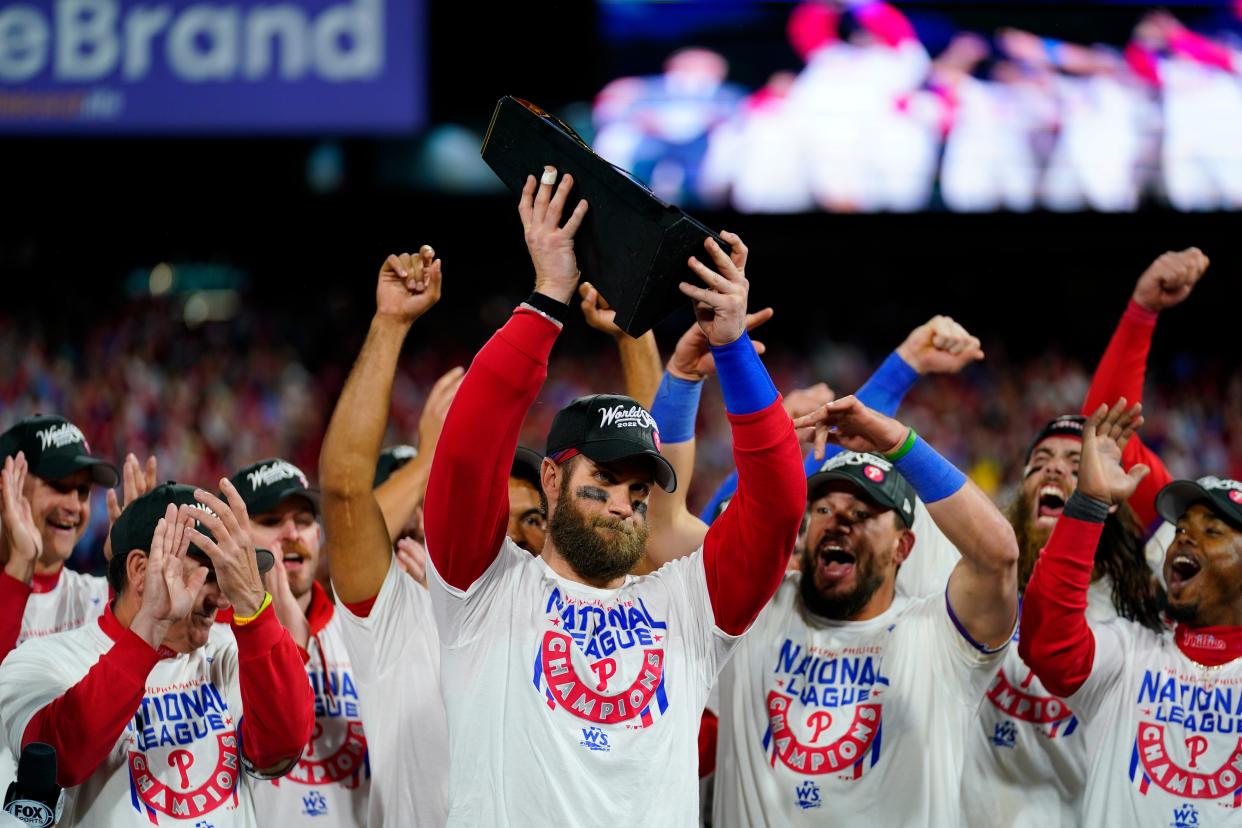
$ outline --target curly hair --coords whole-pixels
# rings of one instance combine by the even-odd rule
[[[1137,516],[1128,504],[1108,516],[1094,559],[1093,580],[1101,575],[1109,577],[1112,585],[1112,604],[1119,615],[1155,631],[1163,629],[1161,617],[1165,596],[1146,563],[1142,528]],[[1051,532],[1037,529],[1030,519],[1032,500],[1020,491],[1007,511],[1007,516],[1014,529],[1019,546],[1019,590],[1024,591],[1040,553]]]

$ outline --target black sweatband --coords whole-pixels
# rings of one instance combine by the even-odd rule
[[[1110,504],[1082,494],[1079,490],[1075,490],[1070,496],[1063,509],[1062,516],[1092,523],[1104,523],[1108,516]]]
[[[531,293],[524,303],[544,314],[563,325],[568,317],[571,306],[536,291]]]

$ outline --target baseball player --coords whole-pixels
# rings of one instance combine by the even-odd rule
[[[116,468],[91,454],[85,436],[74,424],[59,416],[37,415],[18,422],[0,437],[0,560],[5,565],[0,576],[0,662],[19,643],[75,628],[98,619],[110,597],[106,579],[77,572],[64,566],[90,522],[90,490],[97,485],[112,487],[119,481]],[[0,746],[0,784],[5,784],[16,775],[16,759],[6,746]],[[143,480],[132,455],[126,461],[126,492]],[[109,496],[109,510],[115,507],[115,496]],[[153,457],[147,468],[154,475]]]
[[[66,418],[40,414],[20,421],[0,436],[0,456],[5,461],[0,476],[0,557],[5,563],[0,579],[0,661],[21,641],[75,628],[100,616],[109,596],[106,580],[67,569],[64,564],[89,523],[91,487],[117,485],[117,468],[92,455],[84,434]]]
[[[315,579],[320,552],[319,495],[299,468],[281,458],[269,458],[242,468],[230,478],[251,516],[251,537],[257,545],[271,551],[275,561],[264,582],[272,596],[276,614],[306,658],[305,668],[314,697],[315,722],[312,736],[295,767],[282,778],[255,786],[254,794],[257,810],[270,824],[360,826],[368,824],[368,802],[371,788],[367,738],[361,712],[359,684],[343,640],[341,617],[330,596]]]
[[[798,428],[814,426],[821,448],[829,433],[848,450],[833,457],[808,482],[808,529],[799,572],[790,572],[720,676],[720,724],[713,817],[722,826],[854,824],[957,826],[961,820],[958,790],[967,741],[978,704],[1017,622],[1017,545],[1011,528],[985,495],[908,427],[846,396],[794,422]],[[910,598],[897,590],[897,571],[922,543],[912,531],[915,495],[924,502],[934,524],[962,554],[943,592]]]
[[[711,344],[731,421],[740,478],[738,492],[697,553],[641,578],[627,575],[645,550],[647,501],[652,488],[673,489],[677,485],[648,412],[630,398],[610,394],[578,398],[558,413],[551,428],[540,480],[549,504],[549,530],[540,557],[532,557],[505,538],[507,460],[517,442],[518,430],[546,375],[548,357],[580,279],[572,242],[588,207],[582,200],[560,226],[573,178],[546,167],[541,179],[528,178],[519,207],[536,273],[535,291],[477,355],[450,410],[433,464],[426,509],[430,591],[441,648],[442,686],[450,727],[450,825],[567,824],[618,815],[653,824],[692,824],[698,816],[696,739],[701,711],[717,671],[776,586],[797,532],[805,483],[793,426],[743,328],[746,309],[745,247],[736,235],[725,233],[732,256],[710,241],[705,244],[717,271],[692,256],[688,263],[707,288],[681,283]],[[358,366],[373,364],[365,349]]]
[[[966,824],[978,828],[1000,824],[1020,826],[1078,825],[1087,766],[1086,740],[1074,707],[1045,688],[1016,648],[1010,648],[979,712],[978,726],[970,744],[962,791]],[[1121,509],[1109,516],[1096,555],[1096,565],[1088,592],[1087,618],[1094,623],[1122,617],[1153,630],[1162,629],[1158,603],[1148,564],[1154,553],[1163,556],[1164,529],[1149,543],[1146,560],[1142,541],[1161,522],[1156,513],[1156,493],[1172,479],[1158,457],[1135,436],[1122,451],[1126,468],[1141,464],[1152,470]],[[1159,311],[1184,302],[1207,267],[1208,259],[1196,248],[1162,254],[1140,276],[1129,303],[1100,362],[1084,404],[1091,411],[1107,397],[1137,399],[1142,392],[1147,358]],[[1020,545],[1019,584],[1022,590],[1078,481],[1084,416],[1066,415],[1047,423],[1031,445],[1019,494],[1008,514]]]
[[[374,487],[400,348],[410,325],[440,299],[441,266],[430,246],[417,253],[390,256],[381,269],[377,287],[377,305],[367,342],[343,389],[324,437],[319,470],[324,543],[336,597],[341,636],[357,682],[369,754],[373,759],[369,823],[379,825],[444,826],[448,797],[447,728],[440,688],[440,654],[427,590],[404,572],[393,547],[395,532],[408,516],[385,507],[380,494],[396,477]],[[419,426],[421,449],[410,465],[439,450],[428,446],[428,438],[439,435],[442,419],[456,390],[455,381],[440,382],[427,401]]]
[[[1068,702],[1083,722],[1087,756],[1086,783],[1079,824],[1127,824],[1222,825],[1234,823],[1242,791],[1242,754],[1237,735],[1237,692],[1242,680],[1242,612],[1236,587],[1242,566],[1242,482],[1212,478],[1173,482],[1161,490],[1155,503],[1160,515],[1177,526],[1177,535],[1166,554],[1162,572],[1168,587],[1167,616],[1176,624],[1170,629],[1152,630],[1123,618],[1089,622],[1086,612],[1092,569],[1106,516],[1132,496],[1148,469],[1141,465],[1124,470],[1122,448],[1142,421],[1139,405],[1129,407],[1123,398],[1110,409],[1102,404],[1085,425],[1077,490],[1071,495],[1027,586],[1022,611],[1021,655],[1048,689]]]
[[[228,480],[221,481],[226,500],[188,486],[164,483],[128,505],[111,529],[114,553],[107,578],[117,596],[97,621],[14,650],[0,668],[0,711],[6,743],[16,753],[33,740],[51,744],[58,756],[58,783],[67,790],[61,826],[92,824],[144,826],[192,821],[218,826],[257,826],[251,780],[282,775],[293,766],[312,733],[314,703],[297,648],[276,617],[259,575],[273,563],[271,552],[253,547],[245,504]],[[232,632],[214,623],[216,611],[232,606]]]

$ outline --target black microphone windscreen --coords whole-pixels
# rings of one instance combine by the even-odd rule
[[[57,762],[55,749],[46,743],[35,742],[27,745],[20,755],[16,780],[18,785],[24,790],[30,792],[54,791],[58,786],[56,780]]]

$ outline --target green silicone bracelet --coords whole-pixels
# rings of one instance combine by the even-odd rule
[[[895,462],[901,459],[911,451],[915,444],[917,438],[917,434],[914,429],[910,426],[906,438],[897,450],[889,454],[885,454],[885,459],[891,462]]]

